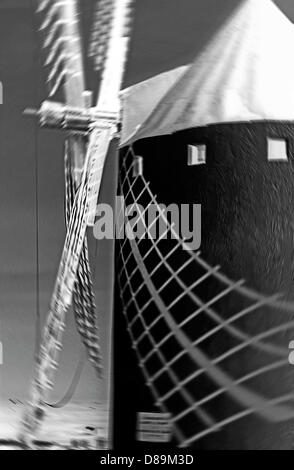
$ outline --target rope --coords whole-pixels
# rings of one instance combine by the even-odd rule
[[[52,404],[45,402],[45,403],[48,407],[58,409],[63,407],[67,405],[71,400],[74,395],[75,392],[79,383],[81,375],[85,362],[85,354],[84,350],[82,350],[78,364],[72,380],[63,398],[54,404]]]
[[[35,234],[36,240],[36,317],[35,340],[34,355],[36,362],[38,358],[41,336],[41,329],[40,306],[40,282],[39,280],[40,276],[39,253],[39,200],[38,196],[39,190],[39,176],[38,153],[38,123],[39,122],[35,121],[34,130],[34,156],[35,178],[35,218],[36,230]],[[36,77],[34,91],[35,89],[34,98],[35,103],[37,103],[39,98],[39,81],[38,76]],[[38,51],[36,46],[34,53],[35,59],[34,63],[38,63]],[[34,31],[36,31],[35,16],[34,14],[32,17]],[[34,9],[35,4],[34,0],[31,0],[32,12]]]
[[[36,326],[35,349],[35,357],[38,357],[41,338],[41,328],[40,305],[40,274],[39,251],[39,212],[38,189],[39,183],[38,166],[38,162],[37,141],[38,137],[36,132],[35,143],[35,195],[36,217],[35,215],[36,221]]]

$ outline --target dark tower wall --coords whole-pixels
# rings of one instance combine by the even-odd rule
[[[266,294],[284,293],[284,297],[290,301],[294,296],[294,122],[251,122],[215,125],[187,130],[170,136],[142,140],[134,145],[136,153],[144,157],[144,177],[150,182],[153,193],[158,195],[158,201],[164,203],[196,203],[202,205],[202,257],[212,265],[220,264],[224,273],[233,280],[245,279],[249,287]],[[257,418],[250,417],[226,428],[198,443],[197,448],[292,448],[291,427],[289,423],[271,425]],[[250,384],[261,394],[268,395],[269,390],[273,397],[289,392],[294,386],[294,369],[288,364],[286,368],[274,371]],[[264,308],[237,324],[250,335],[255,335],[285,320],[285,313],[271,312]],[[249,365],[262,366],[264,359],[256,350],[246,349],[223,365],[233,378],[246,374]],[[286,138],[288,145],[288,162],[275,162],[267,160],[267,138]],[[187,144],[205,144],[207,148],[207,164],[198,166],[187,166]],[[221,334],[205,345],[205,352],[213,359],[235,343],[225,334]],[[242,300],[229,298],[218,303],[218,311],[225,318],[243,307]],[[223,397],[211,406],[210,412],[221,419],[225,410],[239,412],[227,397]],[[199,292],[203,300],[207,300],[218,291],[215,283],[207,284]],[[294,339],[294,331],[274,339],[287,349],[290,340]],[[196,275],[191,270],[191,279]]]
[[[248,123],[222,124],[193,129],[177,133],[171,136],[144,140],[135,145],[136,152],[144,157],[144,177],[151,182],[152,191],[158,195],[158,200],[168,203],[202,203],[202,241],[201,250],[210,263],[220,263],[226,273],[234,278],[244,277],[253,288],[268,292],[280,290],[292,293],[293,267],[293,206],[294,194],[293,190],[294,162],[294,122],[254,122]],[[289,162],[268,162],[267,157],[267,137],[287,139]],[[207,165],[187,166],[187,144],[207,144]],[[240,254],[246,252],[246,258]]]

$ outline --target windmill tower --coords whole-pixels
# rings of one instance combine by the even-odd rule
[[[193,446],[200,449],[227,448],[293,448],[287,426],[293,427],[293,411],[275,413],[275,407],[281,404],[292,407],[293,373],[288,362],[288,345],[293,335],[293,238],[294,76],[294,67],[290,52],[294,42],[294,26],[270,0],[244,0],[200,55],[190,65],[171,71],[135,86],[125,92],[124,146],[120,169],[121,189],[129,204],[140,202],[145,208],[150,202],[202,204],[202,237],[201,254],[187,254],[169,241],[130,241],[121,244],[118,271],[120,286],[117,291],[117,312],[124,310],[129,336],[116,354],[119,389],[116,397],[122,392],[122,380],[118,370],[124,366],[124,383],[141,376],[139,392],[130,399],[124,394],[129,421],[135,423],[137,413],[144,411],[171,412],[174,438],[183,446]],[[131,174],[132,155],[143,156],[144,174]],[[126,442],[136,442],[135,424],[129,434],[124,436]],[[125,411],[121,416],[121,427],[126,417]],[[145,110],[143,101],[151,98]],[[243,288],[244,278],[250,288]]]

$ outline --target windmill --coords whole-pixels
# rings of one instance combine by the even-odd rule
[[[292,262],[293,225],[284,222],[292,219],[293,125],[292,93],[288,92],[293,70],[285,46],[293,42],[293,27],[269,0],[245,0],[202,56],[190,65],[139,85],[127,92],[124,113],[128,113],[128,97],[140,97],[129,102],[135,108],[124,120],[123,153],[120,168],[120,192],[128,205],[157,206],[157,218],[167,230],[155,240],[152,236],[138,241],[135,236],[119,238],[117,256],[117,308],[124,314],[127,331],[124,346],[120,340],[117,365],[130,364],[129,376],[123,371],[123,379],[116,388],[120,409],[119,419],[129,420],[131,428],[137,417],[142,441],[166,436],[167,432],[154,433],[154,420],[146,431],[146,416],[136,415],[138,407],[155,406],[172,426],[172,438],[180,447],[195,446],[203,439],[222,440],[226,445],[250,434],[260,436],[275,430],[275,439],[279,439],[280,425],[294,419],[292,375],[289,371],[288,339],[292,341],[294,324],[293,315],[292,276],[287,296],[269,282],[282,272],[275,264],[276,259]],[[45,1],[39,3],[39,13],[42,18],[41,29],[44,33],[51,99],[63,85],[66,99],[64,104],[46,101],[37,112],[42,126],[61,128],[69,132],[65,155],[67,234],[36,369],[30,403],[24,422],[23,435],[33,437],[44,415],[48,390],[52,389],[66,312],[73,298],[78,328],[95,369],[101,374],[101,360],[94,320],[94,305],[85,234],[87,226],[93,223],[106,152],[120,121],[119,93],[130,33],[123,25],[129,16],[129,0],[99,1],[90,53],[96,70],[104,69],[97,104],[93,109],[88,104],[90,95],[85,90],[75,0]],[[185,238],[180,238],[154,193],[154,189],[161,193],[164,179],[180,203],[184,187],[199,192],[199,199],[209,213],[206,219],[212,226],[211,233],[215,234],[215,220],[220,219],[221,233],[216,244],[213,237],[207,236],[200,252],[191,252]],[[227,242],[240,226],[240,209],[246,212],[246,233],[250,230],[253,208],[260,208],[262,180],[280,190],[262,202],[271,214],[281,214],[280,200],[287,210],[280,226],[273,222],[270,226],[273,242],[265,258],[261,247],[267,247],[269,230],[262,217],[255,217],[254,233],[249,237],[237,236],[232,240],[237,244]],[[255,280],[248,270],[247,239],[252,250],[252,240],[257,241],[252,262],[252,267],[261,266]],[[134,165],[137,150],[144,156],[151,153],[160,156],[161,171],[151,158],[145,158],[145,168]],[[239,101],[241,113],[236,116],[230,97],[233,89],[236,96],[247,97],[251,106],[246,107]],[[138,387],[125,388],[125,383],[133,376],[142,378],[143,404]],[[239,205],[232,218],[230,174]],[[288,241],[289,255],[281,257],[276,250],[283,246],[281,232]],[[126,429],[119,441],[136,441],[137,433]],[[261,292],[259,271],[263,273],[266,293]],[[244,418],[259,421],[242,429]],[[246,197],[239,197],[239,190],[246,180]],[[122,329],[117,321],[115,331],[121,341]],[[225,248],[220,260],[219,249],[223,236]],[[276,93],[278,83],[279,99],[267,107]],[[167,231],[172,235],[170,243],[164,244]],[[265,64],[269,86],[264,88]],[[248,87],[253,79],[261,88]],[[175,169],[165,178],[166,167]],[[132,365],[127,359],[132,345]],[[146,95],[153,98],[146,109]],[[263,113],[246,114],[257,108]],[[156,137],[155,141],[141,142],[146,138]],[[253,285],[245,286],[244,276]],[[272,30],[281,32],[276,39]],[[264,22],[264,12],[271,21]],[[256,181],[250,194],[253,176]],[[170,136],[160,141],[157,136]],[[232,232],[231,221],[237,222]],[[211,192],[207,183],[214,185]],[[254,196],[248,205],[249,195]]]
[[[53,388],[55,371],[58,367],[58,353],[62,346],[62,334],[65,327],[66,313],[72,302],[78,330],[88,353],[88,358],[100,376],[102,372],[101,359],[95,313],[95,306],[87,247],[86,228],[94,224],[95,215],[104,164],[110,142],[117,134],[120,117],[120,106],[119,93],[122,82],[130,35],[130,0],[102,0],[96,5],[92,41],[88,55],[94,59],[94,69],[101,72],[100,88],[96,105],[91,107],[91,93],[86,92],[81,42],[78,19],[78,6],[76,0],[39,0],[37,13],[40,18],[40,30],[43,37],[46,54],[45,66],[48,70],[49,99],[45,101],[37,111],[29,109],[25,113],[38,115],[41,127],[54,127],[68,132],[65,148],[66,216],[67,231],[55,285],[36,363],[29,404],[22,424],[21,439],[26,441],[34,437],[44,416],[48,392]],[[64,94],[64,104],[51,100],[62,87]]]

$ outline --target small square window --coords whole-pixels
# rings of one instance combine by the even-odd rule
[[[206,162],[206,145],[188,145],[188,164],[189,166],[196,165],[205,164]]]
[[[136,178],[140,176],[143,176],[143,157],[139,156],[135,156],[134,158],[133,165],[133,178]]]
[[[268,160],[271,161],[288,161],[287,142],[285,139],[278,139],[268,138]]]

